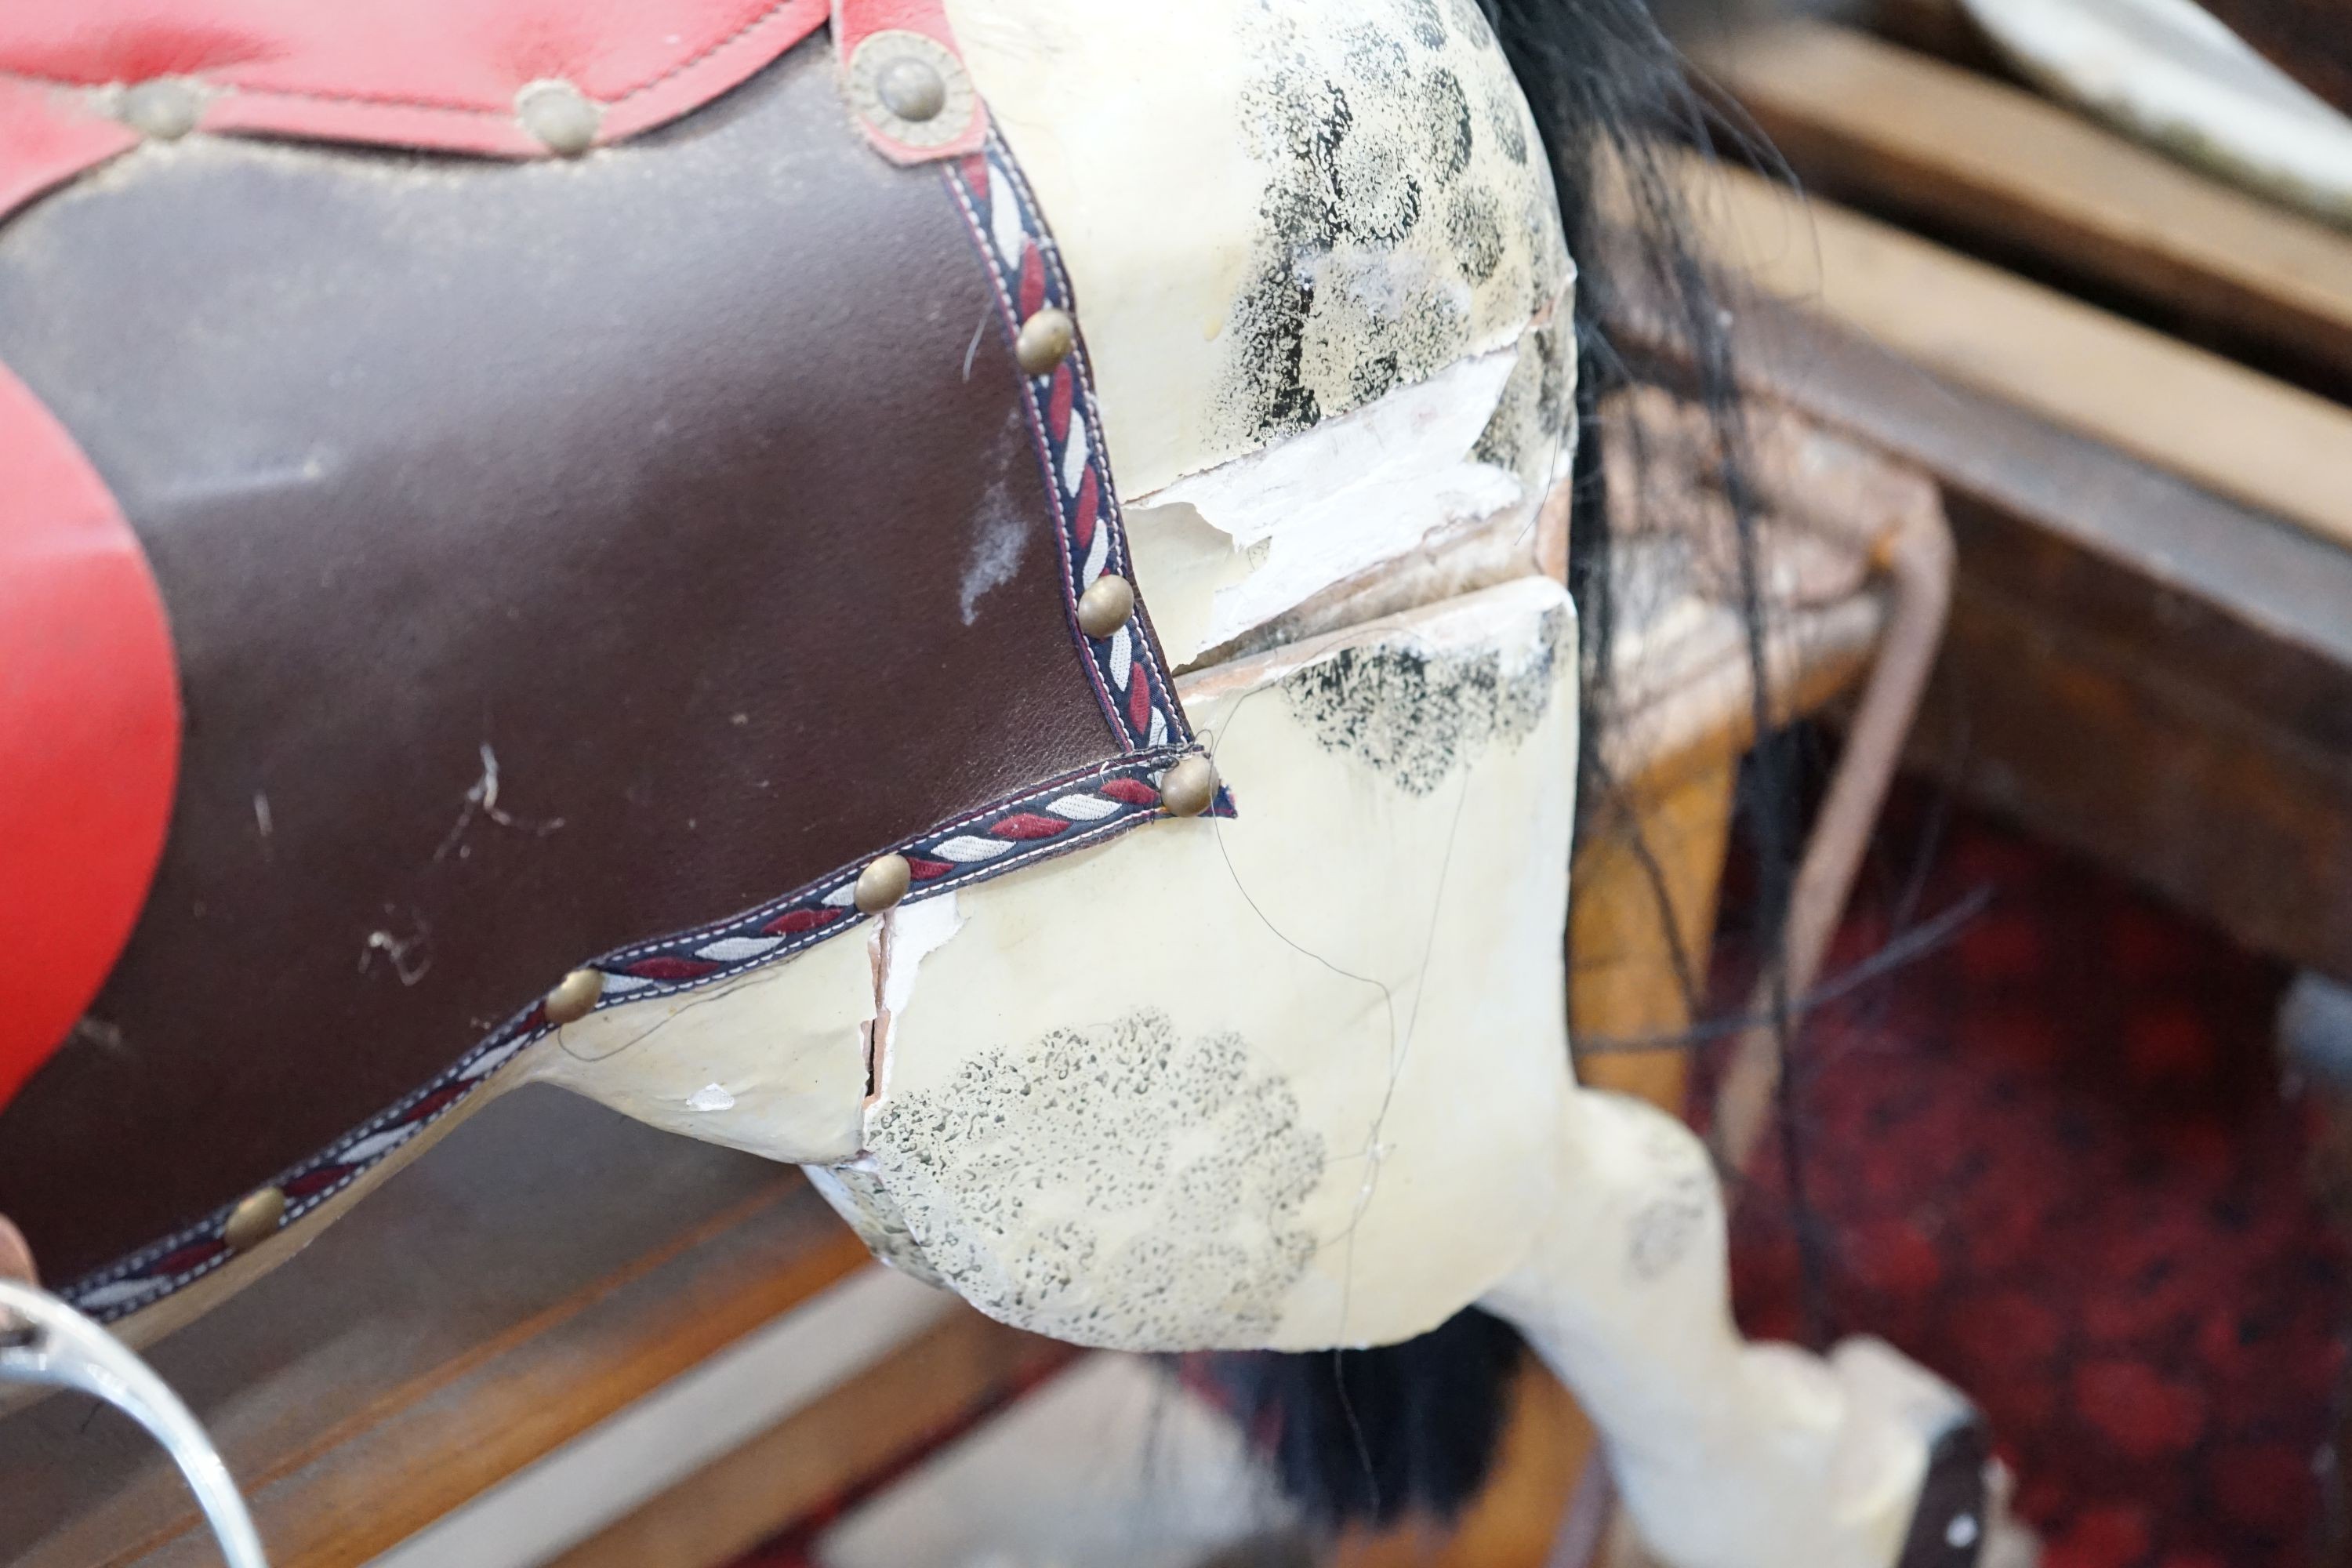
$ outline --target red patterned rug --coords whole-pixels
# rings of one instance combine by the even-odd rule
[[[2020,1483],[2020,1510],[2044,1535],[2047,1568],[2269,1568],[2314,1563],[2347,1302],[2345,1257],[2305,1185],[2305,1114],[2283,1094],[2271,1038],[2284,974],[2094,869],[1978,818],[1955,823],[1916,905],[1925,914],[1985,900],[1948,943],[1815,1014],[1799,1044],[1801,1165],[1819,1237],[1830,1328],[1877,1332],[1977,1396]],[[1734,1227],[1738,1314],[1750,1333],[1801,1337],[1801,1275],[1783,1171],[1775,1157],[1759,1172]],[[1874,898],[1847,922],[1830,976],[1886,947],[1891,898]],[[1915,795],[1896,813],[1892,842],[1918,828],[1926,807]]]

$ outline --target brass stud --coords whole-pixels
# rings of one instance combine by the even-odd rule
[[[1016,337],[1015,354],[1021,368],[1029,375],[1041,375],[1051,372],[1066,359],[1075,347],[1076,328],[1074,319],[1067,311],[1049,306],[1035,312],[1023,323]]]
[[[875,91],[883,105],[893,114],[905,121],[919,124],[935,119],[945,108],[948,94],[947,84],[940,70],[927,59],[903,55],[886,63],[875,78]]]
[[[528,83],[516,93],[516,112],[522,128],[553,153],[565,157],[585,153],[593,144],[604,110],[571,82],[557,79],[546,79]]]
[[[571,971],[543,997],[543,1010],[549,1023],[560,1027],[581,1020],[592,1012],[601,998],[605,978],[602,972],[592,967]]]
[[[1202,815],[1213,803],[1220,782],[1215,769],[1207,758],[1197,754],[1185,757],[1168,769],[1161,781],[1160,793],[1164,808],[1173,816],[1187,817]]]
[[[862,913],[877,914],[896,905],[905,898],[911,885],[911,866],[905,856],[894,853],[878,858],[861,871],[855,887],[856,905]]]
[[[1105,573],[1081,595],[1077,605],[1077,617],[1081,627],[1089,637],[1108,638],[1128,621],[1134,610],[1135,597],[1132,586],[1124,577]]]
[[[164,141],[176,140],[195,129],[204,109],[203,96],[195,83],[180,77],[160,77],[132,85],[123,91],[119,112],[121,120],[147,137]]]
[[[280,1230],[287,1210],[287,1200],[281,1189],[271,1186],[257,1190],[238,1202],[230,1214],[225,1228],[225,1239],[235,1253],[247,1252]]]
[[[849,56],[842,82],[852,109],[871,132],[887,145],[919,151],[944,149],[972,128],[979,103],[974,88],[957,53],[936,38],[903,28],[883,28],[866,35]]]

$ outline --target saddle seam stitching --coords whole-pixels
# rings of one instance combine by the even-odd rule
[[[1104,566],[1121,565],[1132,583],[1132,563],[1123,515],[1094,402],[1090,366],[1080,328],[1065,363],[1042,377],[1020,372],[1024,399],[1055,518],[1056,548],[1065,565],[1064,595],[1067,626],[1114,733],[1133,752],[1152,747],[1148,724],[1139,732],[1129,711],[1113,697],[1090,638],[1076,621],[1080,565],[1073,551],[1070,517],[1037,384],[1065,372],[1071,377],[1073,416],[1082,422],[1088,445],[1086,466],[1100,490],[1097,522],[1108,545]],[[1041,274],[1076,319],[1076,294],[1035,198],[1010,149],[992,125],[976,157],[985,176],[1009,184],[1026,245],[1037,252]],[[1167,725],[1168,743],[1190,742],[1194,739],[1165,672],[1147,607],[1139,593],[1129,637],[1131,671],[1141,680],[1150,708]],[[941,174],[982,257],[997,295],[1001,324],[1017,332],[1021,314],[1007,258],[1001,256],[978,210],[961,159],[941,164]]]
[[[1068,534],[1069,523],[1053,459],[1050,438],[1031,375],[1014,365],[1024,417],[1040,466],[1044,489],[1053,511],[1055,551],[1062,563],[1060,588],[1066,625],[1076,633],[1077,563],[1072,557]],[[941,165],[940,177],[960,211],[971,237],[982,252],[982,264],[997,303],[1000,331],[1018,323],[1018,303],[1010,291],[1010,281],[996,263],[992,246],[969,194],[950,162]],[[1120,714],[1089,647],[1076,649],[1108,727],[1125,751],[1136,750],[1134,736]]]
[[[1117,562],[1133,584],[1134,571],[1125,523],[1123,503],[1109,478],[1108,447],[1102,431],[1095,397],[1090,358],[1081,329],[1075,334],[1072,353],[1079,388],[1088,394],[1076,404],[1092,444],[1091,458],[1099,454],[1102,463],[1104,502]],[[1190,739],[1192,734],[1160,661],[1156,635],[1150,630],[1148,605],[1137,584],[1134,616],[1143,626],[1145,635],[1137,637],[1137,658],[1146,668],[1156,695],[1163,699],[1171,717],[1171,730]],[[991,125],[987,140],[992,146],[1003,145],[1003,165],[1027,209],[1039,215],[1039,227],[1043,229],[1042,206],[1018,162]],[[1037,246],[1045,267],[1053,274],[1076,317],[1076,290],[1065,265],[1056,241],[1047,233]]]

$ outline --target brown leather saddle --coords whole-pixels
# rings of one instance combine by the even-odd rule
[[[1161,775],[1192,744],[1148,621],[1118,602],[1130,571],[1066,281],[1034,201],[1001,142],[911,165],[877,156],[840,89],[822,37],[794,47],[720,98],[589,158],[517,161],[327,143],[161,135],[0,219],[0,363],[68,432],[144,550],[168,619],[184,721],[167,841],[126,946],[68,1034],[0,1110],[0,1198],[61,1295],[102,1320],[146,1306],[317,1206],[466,1098],[583,1000],[576,970],[599,1006],[724,980],[856,926],[861,870],[895,853],[916,897],[1099,841],[1163,814]],[[882,115],[937,113],[919,70],[882,77]]]

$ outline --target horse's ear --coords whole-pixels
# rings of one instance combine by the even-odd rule
[[[0,1107],[70,1035],[127,942],[161,855],[175,787],[180,716],[176,663],[163,600],[140,544],[107,487],[61,425],[19,379],[0,366]]]

